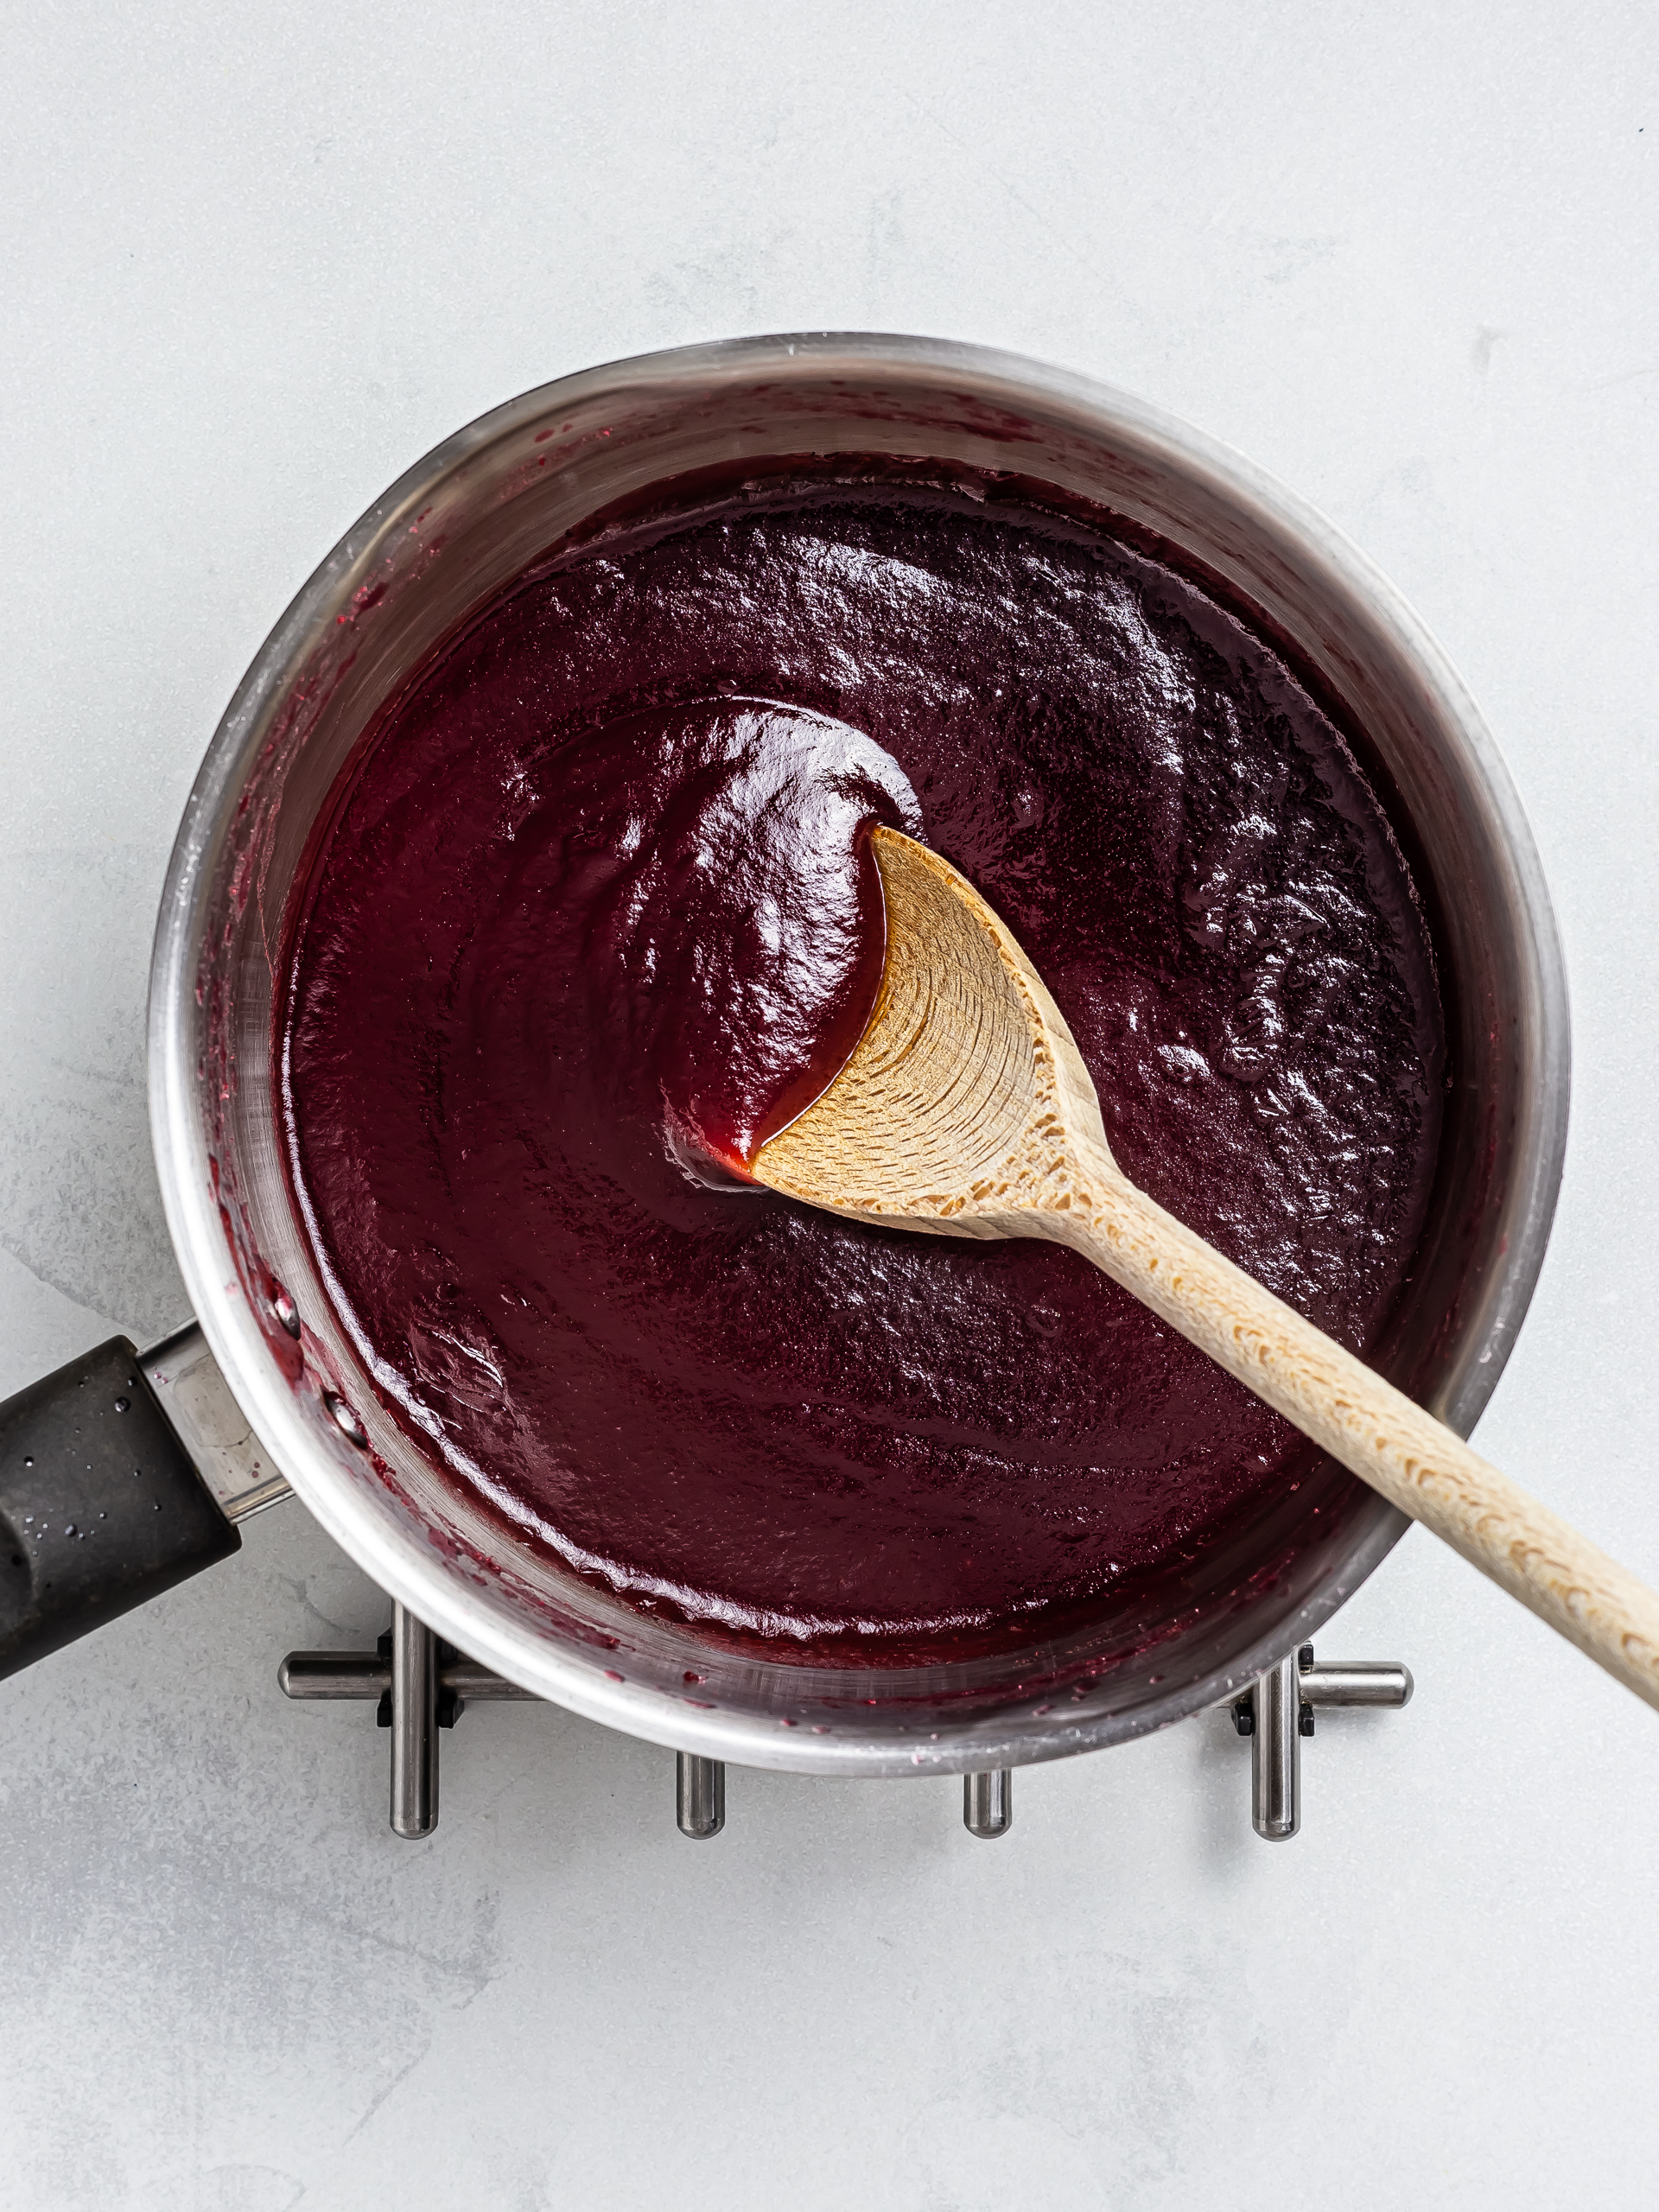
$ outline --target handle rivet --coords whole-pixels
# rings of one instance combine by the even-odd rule
[[[323,1394],[324,1402],[340,1429],[353,1445],[359,1448],[366,1448],[369,1440],[366,1431],[357,1413],[344,1398],[331,1390]]]

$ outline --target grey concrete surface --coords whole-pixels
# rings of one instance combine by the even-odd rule
[[[1650,1110],[1659,1054],[1657,32],[1647,5],[1084,4],[365,6],[362,0],[9,6],[0,73],[0,1390],[121,1326],[147,1338],[181,1315],[149,1156],[140,1054],[147,941],[177,812],[219,710],[262,636],[332,540],[414,456],[499,398],[571,367],[662,344],[775,327],[876,327],[966,336],[1048,357],[1145,392],[1232,442],[1324,505],[1413,596],[1484,702],[1535,821],[1569,950],[1579,1074],[1560,1224],[1531,1319],[1479,1437],[1486,1452],[1658,1580],[1659,1196]],[[238,1561],[0,1689],[0,2204],[32,2212],[760,2212],[1475,2208],[1650,2202],[1659,2136],[1658,1720],[1414,1534],[1325,1637],[1326,1655],[1405,1658],[1420,1687],[1406,1714],[1332,1717],[1307,1751],[1306,1833],[1274,1851],[1249,1834],[1247,1755],[1217,1720],[1020,1777],[1007,1840],[967,1839],[953,1787],[732,1777],[728,1833],[695,1847],[673,1831],[671,1758],[544,1708],[476,1711],[446,1743],[443,1826],[422,1847],[385,1828],[384,1745],[362,1710],[289,1707],[274,1685],[283,1649],[372,1635],[382,1601],[296,1506],[257,1522]]]

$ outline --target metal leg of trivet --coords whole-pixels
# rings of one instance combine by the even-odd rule
[[[1268,1840],[1287,1840],[1297,1834],[1300,1822],[1300,1738],[1313,1734],[1318,1707],[1404,1707],[1414,1687],[1409,1670],[1399,1662],[1343,1662],[1316,1666],[1313,1645],[1306,1646],[1256,1678],[1249,1692],[1232,1702],[1232,1717],[1238,1733],[1252,1739],[1252,1822],[1258,1835]]]
[[[391,1730],[391,1826],[398,1836],[416,1840],[432,1834],[439,1815],[439,1728],[453,1727],[469,1701],[535,1701],[533,1694],[489,1671],[450,1647],[400,1605],[393,1605],[393,1624],[373,1651],[297,1651],[288,1654],[279,1669],[278,1681],[286,1696],[297,1700],[373,1700],[379,1725]]]
[[[680,1751],[677,1756],[677,1819],[680,1833],[690,1840],[709,1840],[721,1833],[725,1822],[725,1767],[722,1762]]]
[[[439,1812],[438,1704],[440,1662],[438,1637],[403,1605],[394,1604],[391,1665],[391,1827],[398,1836],[412,1840],[428,1836],[435,1829]]]
[[[968,1774],[963,1777],[963,1823],[969,1834],[981,1840],[995,1840],[1007,1834],[1013,1823],[1012,1770],[1001,1770]]]

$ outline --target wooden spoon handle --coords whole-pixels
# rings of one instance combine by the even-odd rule
[[[1064,1217],[1063,1237],[1390,1502],[1428,1529],[1649,1704],[1659,1708],[1659,1596],[1471,1449],[1462,1440],[1135,1189],[1115,1167],[1089,1177],[1088,1211]]]

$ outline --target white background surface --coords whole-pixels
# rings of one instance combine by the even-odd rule
[[[10,5],[0,83],[0,414],[4,637],[0,825],[0,1391],[121,1327],[146,1341],[183,1313],[150,1166],[140,1060],[147,944],[176,816],[219,711],[265,631],[331,543],[394,475],[454,427],[517,391],[583,364],[692,339],[805,326],[910,329],[1001,343],[1140,390],[1233,442],[1325,506],[1413,596],[1484,704],[1538,830],[1575,995],[1576,1119],[1557,1230],[1533,1314],[1478,1440],[1488,1453],[1658,1580],[1656,1202],[1659,431],[1659,34],[1649,6],[1254,4],[566,5]],[[694,1847],[673,1829],[671,1758],[543,1708],[476,1710],[444,1744],[442,1827],[417,1847],[386,1829],[385,1745],[364,1709],[288,1706],[274,1681],[285,1648],[372,1638],[383,1603],[296,1506],[255,1522],[236,1562],[0,1689],[0,2203],[38,2212],[451,2212],[451,2208],[924,2212],[1533,2207],[1653,2202],[1659,2048],[1659,1720],[1414,1533],[1321,1640],[1323,1656],[1404,1658],[1420,1686],[1406,1714],[1332,1716],[1307,1750],[1304,1835],[1271,1850],[1249,1833],[1248,1753],[1218,1719],[1019,1777],[1014,1832],[993,1847],[964,1835],[954,1783],[842,1784],[734,1774],[726,1834]]]

